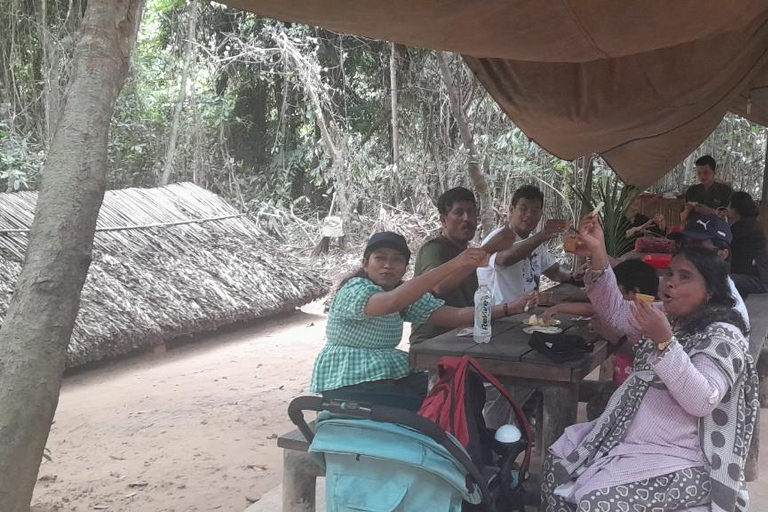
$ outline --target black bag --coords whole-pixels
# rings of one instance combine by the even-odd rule
[[[533,332],[529,341],[529,346],[535,350],[543,354],[553,361],[559,363],[575,360],[584,356],[584,354],[592,352],[594,346],[594,342],[588,341],[581,336],[577,335],[553,334],[538,332]]]

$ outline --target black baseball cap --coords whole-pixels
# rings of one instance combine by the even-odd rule
[[[410,259],[411,253],[404,237],[400,234],[388,231],[374,233],[369,240],[364,251],[364,258],[367,258],[375,250],[383,248],[390,248],[398,251],[405,255],[407,259]]]
[[[696,240],[708,240],[719,241],[729,247],[732,240],[732,233],[728,224],[725,220],[718,216],[713,214],[703,214],[687,222],[682,232],[674,234],[670,238],[679,238],[681,237]]]

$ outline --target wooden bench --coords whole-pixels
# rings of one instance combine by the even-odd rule
[[[754,294],[749,296],[745,302],[749,314],[751,331],[750,338],[750,352],[755,361],[760,379],[760,388],[759,392],[761,407],[768,407],[768,355],[767,357],[768,348],[765,343],[768,333],[768,294]]]
[[[302,433],[297,428],[277,438],[277,446],[283,449],[282,511],[287,512],[316,512],[316,479],[321,476],[325,476],[325,472],[308,453],[309,444]],[[312,421],[309,425],[314,431],[315,425]]]
[[[759,396],[761,408],[768,406],[768,356],[765,342],[768,337],[768,294],[752,294],[745,301],[750,321],[750,353],[755,361],[760,381]],[[759,476],[759,468],[758,463],[759,459],[760,429],[760,409],[758,415],[756,426],[745,469],[745,480],[750,481],[756,481]]]

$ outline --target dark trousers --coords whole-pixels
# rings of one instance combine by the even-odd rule
[[[768,292],[768,283],[762,282],[756,277],[743,274],[731,274],[730,276],[743,299],[744,298],[753,293],[758,294]]]
[[[381,405],[403,409],[415,412],[419,409],[427,394],[428,382],[428,372],[415,372],[406,377],[395,380],[382,380],[366,382],[333,390],[322,392],[323,397],[327,399],[339,399],[348,400],[375,405]]]

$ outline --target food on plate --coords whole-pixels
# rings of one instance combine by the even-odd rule
[[[560,327],[554,326],[531,326],[523,328],[523,332],[530,334],[534,332],[539,332],[549,334],[558,334],[564,331]]]
[[[532,314],[524,323],[530,326],[549,327],[557,325],[561,322],[557,319],[549,318],[539,317],[535,314]]]

